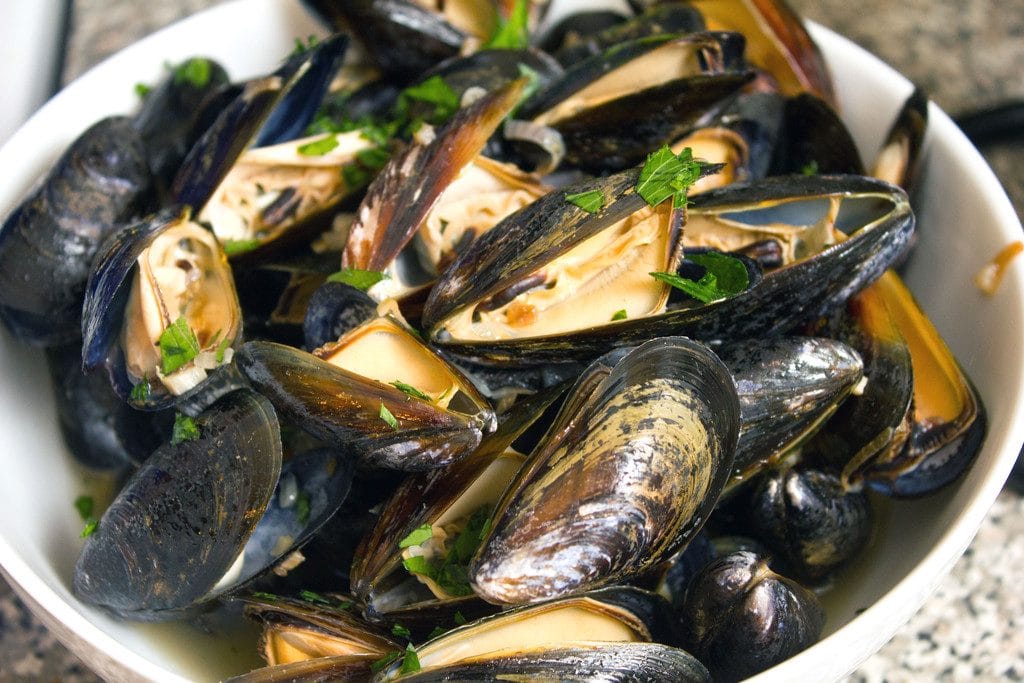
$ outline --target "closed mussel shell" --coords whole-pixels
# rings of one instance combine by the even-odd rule
[[[732,378],[725,366],[703,345],[681,338],[662,338],[641,345],[611,366],[596,361],[582,376],[545,439],[537,447],[498,505],[490,530],[469,569],[474,590],[490,602],[513,604],[531,602],[599,587],[638,574],[663,561],[687,543],[705,521],[729,477],[739,425],[739,406]]]
[[[17,337],[36,346],[51,346],[74,341],[80,335],[82,302],[91,264],[103,240],[116,232],[127,222],[149,210],[153,185],[142,140],[126,117],[110,117],[95,124],[80,135],[56,162],[43,182],[6,218],[0,231],[0,318]]]
[[[277,418],[269,402],[251,391],[238,391],[220,400],[195,420],[199,437],[159,447],[139,468],[101,518],[97,529],[86,541],[75,568],[74,589],[79,598],[134,620],[161,620],[180,617],[183,612],[218,594],[217,586],[235,562],[267,506],[280,474],[282,453]]]

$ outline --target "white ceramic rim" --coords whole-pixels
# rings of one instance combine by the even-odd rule
[[[988,470],[969,506],[962,510],[940,540],[916,567],[875,603],[836,632],[800,654],[750,680],[761,682],[772,680],[820,680],[848,673],[891,638],[897,629],[925,602],[969,544],[1008,476],[1024,438],[1024,401],[1018,401],[1013,410],[1010,430],[988,436],[987,447],[998,451],[995,465]],[[1,572],[22,596],[31,596],[28,602],[65,644],[82,656],[87,649],[95,649],[140,678],[162,681],[183,681],[187,680],[157,666],[108,635],[70,605],[18,556],[4,536],[0,534]],[[945,113],[932,103],[929,112],[930,137],[940,137],[981,181],[989,204],[997,214],[1005,243],[1020,239],[1020,224],[1012,205],[986,162]],[[69,93],[91,88],[97,73],[116,61],[129,61],[150,52],[154,45],[169,43],[172,36],[196,23],[227,19],[243,3],[276,10],[281,0],[234,0],[184,19],[151,35],[102,62],[64,90]],[[909,83],[889,66],[850,41],[821,26],[808,22],[814,39],[829,42],[829,53],[870,60],[872,66]],[[22,129],[43,130],[57,107],[51,100]],[[861,643],[871,643],[870,649],[856,648],[860,655],[835,646],[838,641],[852,639]],[[0,149],[0,157],[8,156],[9,148],[26,145],[25,137],[17,134]],[[823,660],[829,664],[828,674],[821,667]]]

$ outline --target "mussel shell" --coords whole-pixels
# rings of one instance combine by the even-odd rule
[[[277,418],[269,402],[253,392],[241,391],[228,395],[195,420],[201,436],[196,439],[159,447],[131,478],[101,518],[96,532],[87,538],[75,569],[74,590],[84,602],[102,606],[129,619],[158,620],[180,617],[184,611],[217,595],[214,588],[234,563],[267,506],[280,474],[282,453]]]
[[[866,546],[872,528],[872,517],[868,497],[862,492],[845,490],[837,476],[811,469],[796,468],[770,473],[759,481],[751,497],[749,519],[752,530],[780,556],[788,568],[804,579],[817,580],[853,558]]]
[[[743,481],[780,456],[827,420],[864,375],[862,359],[854,350],[841,342],[823,338],[799,337],[781,337],[767,340],[751,340],[724,345],[715,352],[730,370],[736,383],[741,409],[740,434],[736,449],[732,483]]]
[[[470,576],[475,591],[490,602],[519,604],[595,588],[639,573],[667,559],[699,531],[729,477],[739,424],[739,406],[732,378],[723,364],[703,345],[681,338],[663,338],[643,344],[610,367],[596,361],[580,379],[544,441],[537,447],[498,505],[490,529],[471,565]]]
[[[571,191],[600,189],[618,199],[596,215],[574,213],[559,192],[550,194],[511,216],[482,237],[456,260],[432,291],[422,319],[434,342],[459,357],[497,364],[532,364],[592,359],[612,348],[634,345],[658,336],[683,335],[705,340],[776,336],[817,318],[843,304],[853,294],[874,280],[902,253],[914,231],[914,217],[906,196],[900,189],[883,182],[857,176],[784,176],[720,188],[694,196],[688,209],[691,223],[696,215],[728,215],[735,221],[748,212],[756,222],[762,211],[787,204],[828,200],[864,202],[872,205],[866,216],[850,216],[841,228],[850,233],[850,238],[806,259],[768,273],[758,285],[734,296],[705,304],[561,334],[496,341],[464,341],[442,338],[440,324],[457,310],[473,304],[536,271],[569,248],[583,227],[587,237],[645,205],[631,190],[637,179],[634,170],[573,186]]]
[[[306,349],[311,351],[336,340],[371,319],[377,316],[377,303],[361,290],[341,282],[326,282],[317,289],[309,300],[303,324],[303,333]]]
[[[146,158],[145,145],[126,117],[111,117],[99,121],[80,135],[59,158],[41,184],[6,218],[0,231],[0,318],[18,338],[36,346],[51,346],[74,341],[80,335],[82,302],[91,263],[103,240],[121,228],[122,224],[147,211],[152,200],[153,182]]]
[[[822,174],[842,174],[865,175],[865,168],[851,134],[835,110],[827,103],[809,94],[801,94],[786,101],[781,135],[775,147],[770,175],[781,175],[812,172]]]
[[[792,581],[770,571],[765,560],[748,551],[740,551],[714,561],[691,583],[680,617],[683,626],[689,633],[686,647],[708,667],[716,681],[736,681],[758,673],[790,657],[816,642],[824,625],[824,613],[814,594]]]
[[[270,399],[285,416],[308,432],[330,444],[339,444],[354,452],[364,465],[411,471],[430,469],[454,462],[476,448],[493,417],[486,409],[477,415],[464,415],[440,410],[427,402],[411,398],[397,389],[343,370],[297,349],[267,342],[248,342],[235,356],[235,362],[258,390]],[[395,428],[381,417],[383,404],[401,427]]]
[[[327,683],[341,681],[368,681],[372,674],[372,665],[380,658],[375,655],[362,654],[326,657],[262,668],[227,679],[225,683]]]
[[[696,682],[710,682],[711,678],[706,668],[695,658],[686,651],[656,643],[588,643],[580,642],[568,647],[517,652],[512,642],[509,650],[443,667],[427,669],[400,678],[403,682],[430,683],[445,681],[467,683],[484,681],[531,680],[584,681],[596,683],[623,683],[641,681],[652,683]]]
[[[203,121],[204,107],[214,94],[229,84],[229,77],[224,68],[214,60],[203,57],[194,57],[171,69],[162,82],[146,94],[140,109],[134,118],[133,125],[138,131],[144,142],[154,177],[163,190],[169,186],[187,154],[205,130]],[[199,59],[206,63],[205,80],[183,77],[180,71]]]
[[[921,88],[915,88],[914,92],[908,97],[893,123],[871,169],[871,175],[901,187],[910,194],[920,164],[925,134],[927,130],[929,100],[927,95]]]

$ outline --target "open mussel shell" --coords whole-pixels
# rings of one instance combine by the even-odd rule
[[[507,610],[462,626],[437,637],[416,648],[419,664],[424,672],[465,662],[474,662],[494,656],[524,652],[561,649],[578,641],[601,643],[671,642],[675,640],[668,604],[662,597],[631,587],[616,587],[528,606]],[[382,672],[381,680],[393,680],[401,677],[402,662],[398,661]]]
[[[753,533],[773,550],[798,577],[807,580],[818,580],[858,555],[868,542],[872,526],[872,517],[868,497],[862,492],[845,490],[838,476],[812,469],[800,467],[772,472],[759,480],[749,502],[749,521]]]
[[[782,93],[790,97],[808,91],[830,103],[835,101],[831,76],[820,50],[812,39],[800,18],[784,0],[689,0],[688,4],[701,13],[709,30],[736,31],[745,35],[747,42],[747,59],[751,64],[767,71],[777,83]]]
[[[96,259],[89,281],[82,313],[82,364],[86,372],[105,365],[116,393],[139,409],[157,410],[178,402],[192,406],[188,411],[195,413],[217,397],[239,386],[237,375],[229,369],[231,348],[242,336],[241,311],[228,262],[215,236],[192,221],[188,208],[172,207],[128,227],[106,242]],[[204,402],[205,388],[214,389],[212,398]]]
[[[913,398],[911,410],[904,418],[905,442],[901,447],[880,437],[863,447],[844,468],[843,477],[846,482],[866,481],[874,488],[891,495],[912,497],[926,494],[952,482],[964,472],[977,455],[987,427],[986,411],[976,390],[937,331],[895,273],[888,272],[877,282],[876,287],[909,353],[913,380]]]
[[[162,81],[146,94],[139,111],[134,118],[133,125],[139,132],[146,147],[150,166],[161,191],[166,191],[191,148],[205,131],[206,106],[220,91],[228,86],[229,76],[223,67],[212,59],[197,56],[173,66]]]
[[[482,508],[485,520],[526,458],[508,448],[562,395],[563,390],[550,390],[522,400],[499,419],[496,431],[486,437],[471,456],[449,467],[411,476],[404,481],[381,508],[378,522],[358,547],[351,574],[352,590],[365,604],[368,619],[398,621],[415,633],[427,634],[437,623],[449,623],[457,610],[470,619],[495,611],[474,596],[464,576],[464,566],[475,550],[480,538],[470,538],[468,543],[457,540],[463,533],[478,533],[467,527]],[[403,558],[429,554],[431,564],[441,564],[439,574],[450,561],[463,567],[447,581],[438,581],[439,576],[418,578],[403,566]],[[422,525],[430,525],[432,536],[411,547],[402,549],[403,540]],[[469,557],[455,557],[460,551]]]
[[[420,683],[500,681],[514,680],[600,681],[610,683],[624,683],[638,681],[653,683],[699,683],[712,681],[708,671],[698,660],[684,650],[657,643],[610,643],[576,642],[560,648],[520,651],[513,645],[507,649],[450,665],[426,670],[399,677],[401,681]]]
[[[842,174],[865,175],[865,168],[852,136],[836,110],[826,102],[812,95],[804,93],[786,100],[780,138],[775,145],[770,175],[803,174]]]
[[[826,421],[864,376],[862,359],[850,346],[831,339],[806,337],[781,337],[767,340],[751,340],[725,344],[715,352],[734,376],[740,403],[740,431],[730,485],[741,483],[780,458]]]
[[[717,559],[690,583],[684,606],[677,614],[687,635],[685,645],[710,671],[715,681],[737,681],[769,668],[807,648],[818,640],[825,621],[824,611],[813,593],[794,582],[771,571],[766,560],[750,551],[740,551]]]
[[[910,194],[920,164],[925,134],[927,130],[929,101],[926,93],[921,88],[916,88],[904,104],[893,123],[871,168],[871,175],[901,187]]]
[[[660,338],[642,345],[627,354],[614,353],[609,365],[596,361],[572,388],[560,415],[503,497],[469,570],[474,591],[489,602],[521,604],[595,588],[641,573],[672,556],[698,531],[720,495],[730,472],[739,425],[739,406],[732,378],[725,366],[704,345],[682,338]]]
[[[238,365],[254,386],[294,423],[329,444],[337,444],[351,450],[363,465],[411,471],[430,469],[454,462],[473,451],[484,434],[494,429],[494,415],[485,401],[466,379],[418,341],[403,325],[384,315],[354,330],[336,343],[318,351],[320,357],[286,346],[265,342],[248,342],[236,356]]]
[[[227,679],[225,683],[323,683],[344,681],[363,682],[371,679],[373,664],[381,658],[368,654],[359,654],[322,657],[261,668]]]
[[[6,218],[0,231],[0,317],[11,332],[21,340],[37,346],[52,346],[75,341],[80,335],[82,302],[92,261],[104,239],[115,233],[127,222],[149,210],[152,199],[153,182],[146,158],[145,145],[126,117],[111,117],[96,123],[80,135],[59,158],[40,185]]]
[[[282,453],[277,418],[269,402],[253,392],[238,391],[220,400],[195,420],[200,435],[195,439],[159,447],[131,478],[101,518],[96,532],[87,538],[75,569],[74,586],[76,594],[84,601],[136,620],[162,620],[176,617],[219,594],[232,580],[228,575],[270,501],[280,473]]]
[[[433,341],[457,356],[500,364],[529,364],[591,359],[612,348],[637,344],[656,336],[683,335],[708,340],[772,336],[786,332],[840,306],[854,293],[874,280],[902,253],[913,232],[915,220],[905,193],[884,182],[857,176],[804,177],[788,176],[720,188],[691,198],[683,243],[734,252],[770,240],[782,246],[784,266],[767,273],[759,283],[735,295],[707,303],[646,310],[622,305],[618,284],[604,285],[601,297],[566,296],[560,327],[548,327],[553,310],[532,306],[530,319],[544,324],[524,326],[522,313],[501,335],[489,327],[485,337],[475,333],[473,325],[454,325],[460,318],[479,314],[482,303],[502,292],[517,296],[525,289],[543,284],[533,278],[573,246],[647,205],[633,191],[637,176],[632,171],[563,188],[571,192],[601,189],[610,199],[599,214],[587,214],[568,203],[560,193],[552,193],[508,218],[470,247],[453,265],[435,287],[425,308],[423,322]],[[648,281],[647,271],[676,269],[671,260],[659,267],[650,262],[634,269],[634,284]],[[627,319],[611,321],[614,310],[627,309]]]
[[[480,156],[487,141],[519,100],[528,82],[521,77],[458,111],[429,144],[412,144],[391,160],[372,183],[351,227],[342,260],[342,267],[388,273],[390,277],[378,284],[370,293],[378,300],[404,295],[431,282],[443,265],[440,261],[442,255],[451,253],[465,235],[472,239],[476,231],[488,228],[501,218],[544,193],[546,189],[514,169],[500,169],[503,165]],[[400,253],[421,230],[426,229],[438,244],[425,272],[415,263],[409,265],[396,262]],[[478,193],[495,194],[494,202],[507,195],[510,206],[471,206]],[[454,216],[438,214],[450,189],[456,189]],[[468,218],[489,221],[490,225],[471,225],[455,216],[468,213]],[[492,178],[479,188],[473,188],[473,174]],[[511,192],[498,193],[502,174]],[[478,170],[478,159],[487,166]],[[446,230],[452,222],[451,231],[446,237]],[[477,169],[474,173],[467,173],[467,168]]]
[[[325,282],[310,297],[303,322],[303,332],[306,349],[311,351],[327,344],[335,341],[377,316],[377,302],[370,298],[364,291],[340,282]]]
[[[593,172],[618,171],[642,161],[649,153],[694,127],[702,118],[712,115],[716,107],[752,79],[754,74],[741,68],[743,36],[725,33],[699,33],[682,36],[664,35],[623,44],[578,64],[552,85],[526,102],[517,115],[557,130],[565,141],[567,161]]]

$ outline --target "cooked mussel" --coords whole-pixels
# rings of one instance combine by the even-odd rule
[[[88,371],[105,365],[118,395],[144,410],[165,407],[178,397],[193,392],[208,379],[208,374],[229,363],[242,332],[241,313],[230,268],[223,251],[213,234],[192,221],[188,208],[172,207],[129,227],[107,242],[98,256],[90,279],[83,309],[83,368]]]
[[[351,449],[364,465],[414,471],[439,467],[467,456],[494,427],[494,415],[486,401],[462,375],[424,345],[395,311],[388,311],[353,330],[334,343],[316,350],[315,356],[293,348],[266,342],[249,342],[237,355],[237,363],[254,386],[272,401],[283,414],[319,439]]]
[[[562,411],[498,504],[490,529],[468,571],[475,592],[490,602],[508,604],[531,602],[599,587],[638,574],[672,556],[701,528],[729,476],[739,423],[739,407],[732,378],[722,363],[704,345],[682,338],[662,338],[644,344],[628,353],[610,353],[609,365],[596,360],[571,390]]]
[[[132,219],[150,210],[153,182],[146,158],[145,145],[127,117],[111,117],[94,124],[79,136],[58,159],[45,179],[5,220],[0,231],[0,318],[15,336],[36,346],[49,346],[72,342],[81,334],[82,303],[91,264],[102,242]]]

